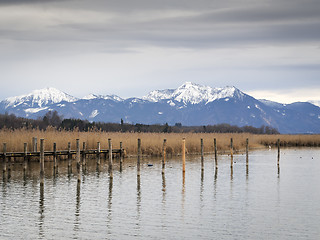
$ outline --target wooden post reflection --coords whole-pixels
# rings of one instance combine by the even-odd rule
[[[71,148],[71,144],[72,143],[68,142],[68,173],[70,174],[72,171],[72,161]]]
[[[58,167],[57,154],[57,150],[56,143],[53,143],[53,157],[54,165],[54,169],[55,171]]]

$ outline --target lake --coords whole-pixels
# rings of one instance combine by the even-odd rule
[[[13,164],[10,176],[3,174],[1,164],[0,183],[0,239],[320,239],[320,149],[313,148],[303,149],[282,149],[279,169],[277,165],[277,150],[259,150],[250,152],[248,169],[246,165],[246,156],[241,154],[234,156],[234,167],[230,169],[230,156],[218,155],[218,169],[215,168],[213,155],[205,155],[204,163],[205,169],[201,172],[200,156],[186,156],[186,175],[182,175],[182,162],[180,156],[167,159],[165,174],[162,174],[161,158],[143,158],[141,162],[141,177],[137,177],[136,159],[124,159],[123,172],[119,172],[119,160],[115,159],[113,179],[109,178],[107,161],[102,160],[100,168],[96,168],[95,159],[89,160],[87,167],[81,174],[81,181],[79,185],[75,162],[73,162],[73,173],[68,174],[67,161],[60,162],[58,173],[53,173],[53,163],[46,161],[44,186],[40,188],[39,173],[39,163],[29,163],[25,177],[22,164]]]

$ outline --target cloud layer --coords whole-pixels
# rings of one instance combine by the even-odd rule
[[[144,91],[159,88],[175,87],[185,81],[193,81],[213,86],[236,85],[244,91],[282,89],[288,88],[293,89],[301,87],[320,88],[319,74],[320,54],[320,2],[316,0],[297,1],[293,0],[241,1],[183,0],[166,0],[162,1],[146,0],[129,1],[125,0],[90,1],[58,0],[54,1],[20,0],[0,1],[0,58],[2,77],[6,91],[1,98],[22,92],[21,88],[12,91],[11,82],[27,82],[26,89],[53,85],[69,92],[74,84],[90,81],[93,85],[73,90],[75,95],[86,94],[88,90],[104,93],[116,93],[120,95],[145,95],[140,87],[144,86]],[[102,84],[109,86],[101,89]]]

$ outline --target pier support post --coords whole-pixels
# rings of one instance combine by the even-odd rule
[[[108,139],[109,153],[109,170],[110,178],[113,178],[113,161],[112,146],[112,140],[110,139]]]
[[[72,169],[72,161],[71,148],[71,144],[72,143],[68,142],[68,171],[69,173]]]
[[[44,181],[44,139],[40,139],[40,185],[42,185],[43,187]]]
[[[230,150],[231,160],[230,165],[231,163],[230,167],[233,168],[233,138],[231,138],[230,141]]]
[[[82,165],[85,166],[86,164],[86,142],[83,142],[83,146],[82,161]]]
[[[33,152],[37,152],[37,137],[33,137],[32,140],[32,150]]]
[[[201,139],[201,171],[204,171],[204,146],[203,139]]]
[[[214,138],[214,148],[215,162],[215,166],[217,169],[218,165],[217,152],[217,145],[216,138]]]
[[[27,167],[27,143],[24,143],[24,163],[23,168],[25,174]]]
[[[249,140],[247,137],[246,142],[246,166],[250,165],[249,164]]]
[[[163,141],[162,156],[162,173],[166,172],[165,171],[166,157],[166,141],[168,140],[164,139]]]
[[[80,140],[78,139],[76,139],[76,155],[77,169],[79,173],[81,163],[80,148]]]
[[[137,175],[140,176],[140,165],[141,151],[141,139],[138,139],[138,150],[137,165]]]
[[[53,157],[54,165],[54,169],[57,169],[58,168],[57,155],[57,150],[56,143],[53,143]]]
[[[278,151],[277,164],[278,166],[280,163],[280,139],[278,139],[277,142]]]
[[[7,156],[6,158],[7,150],[7,144],[5,143],[3,143],[3,172],[4,174],[7,170]]]
[[[100,166],[100,157],[101,149],[100,142],[97,142],[97,166]]]
[[[122,172],[123,157],[123,152],[122,154],[123,150],[122,142],[120,142],[120,172]]]
[[[185,138],[183,138],[182,141],[182,165],[183,163],[182,170],[184,174],[185,172],[185,154],[186,150],[185,145]]]

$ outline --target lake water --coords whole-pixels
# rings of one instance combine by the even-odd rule
[[[113,174],[113,180],[108,177],[107,161],[103,161],[97,170],[94,158],[81,175],[81,183],[77,184],[76,166],[73,162],[73,173],[68,175],[67,162],[61,162],[58,174],[54,175],[52,164],[46,162],[44,187],[40,187],[39,174],[39,163],[30,163],[25,178],[21,164],[12,165],[11,175],[0,173],[0,239],[320,239],[320,149],[283,149],[281,153],[280,168],[277,167],[277,150],[250,151],[249,166],[247,170],[245,155],[234,155],[234,166],[231,172],[229,156],[219,156],[219,165],[216,171],[214,164],[214,157],[210,155],[205,156],[205,170],[201,172],[200,156],[187,156],[185,177],[182,173],[182,163],[179,157],[168,159],[164,175],[161,174],[161,159],[142,159],[141,176],[137,178],[136,159],[125,159],[122,172],[119,171],[119,163],[116,159]],[[148,163],[154,166],[148,167]]]

